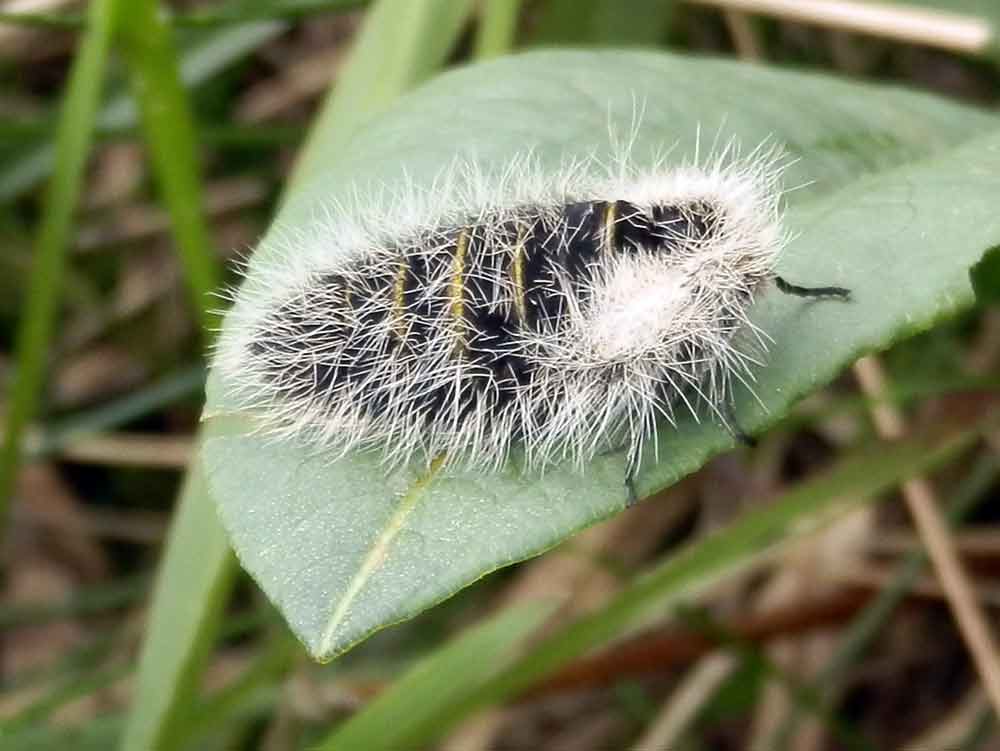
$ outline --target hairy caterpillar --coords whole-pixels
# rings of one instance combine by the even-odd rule
[[[352,449],[378,449],[389,466],[441,456],[450,464],[490,469],[503,465],[514,446],[523,446],[526,467],[543,467],[558,460],[583,464],[600,451],[624,445],[633,467],[659,419],[673,422],[677,408],[698,412],[701,403],[725,423],[732,379],[746,381],[766,338],[747,318],[754,297],[773,282],[786,294],[847,298],[848,291],[838,287],[799,287],[776,277],[775,264],[786,238],[781,225],[779,177],[774,155],[757,153],[743,160],[720,156],[704,166],[636,168],[623,158],[607,164],[591,158],[548,172],[528,155],[494,172],[462,164],[445,170],[428,190],[405,186],[318,208],[310,226],[282,234],[287,253],[259,265],[245,278],[214,359],[238,403],[259,417],[263,430],[297,438],[336,457]]]

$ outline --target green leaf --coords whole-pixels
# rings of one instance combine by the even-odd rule
[[[727,574],[762,558],[793,537],[809,533],[856,509],[874,495],[915,474],[945,463],[976,440],[976,429],[942,436],[912,438],[901,442],[871,444],[840,459],[833,467],[741,517],[729,526],[689,544],[628,583],[610,602],[545,638],[496,675],[452,700],[445,715],[433,726],[434,735],[412,734],[383,723],[383,735],[374,731],[365,738],[373,749],[391,745],[395,748],[423,748],[477,710],[511,700],[569,662],[601,646],[652,616],[662,615],[671,604]],[[373,707],[355,716],[354,723],[375,727],[375,718],[368,716]]]
[[[854,290],[854,303],[808,302],[774,293],[762,300],[753,317],[775,340],[768,366],[760,371],[756,388],[766,412],[747,393],[737,395],[737,410],[742,426],[756,430],[778,419],[797,398],[827,381],[862,352],[881,348],[973,303],[967,268],[1000,239],[1000,137],[994,117],[910,92],[746,65],[647,53],[546,52],[507,58],[443,75],[356,134],[338,161],[311,165],[311,176],[293,189],[278,219],[285,227],[307,222],[318,205],[345,195],[359,182],[393,182],[403,174],[425,187],[456,154],[499,165],[531,147],[546,166],[593,151],[607,155],[609,122],[620,134],[629,132],[638,99],[644,101],[644,120],[633,154],[640,164],[668,145],[677,160],[694,153],[697,139],[736,138],[749,149],[768,139],[799,159],[787,172],[788,185],[812,184],[790,194],[789,226],[797,235],[781,264],[781,274],[803,284],[841,284]],[[524,475],[513,465],[496,474],[387,472],[369,454],[334,462],[294,442],[262,437],[227,397],[227,385],[210,376],[203,457],[211,490],[239,557],[317,659],[329,659],[380,628],[412,616],[495,569],[542,552],[567,536],[623,509],[629,500],[622,455],[602,456],[583,473],[556,467],[540,477]],[[710,422],[686,421],[659,434],[660,461],[647,460],[634,480],[640,498],[675,481],[733,443],[725,431]],[[252,259],[250,273],[285,251],[270,234]]]

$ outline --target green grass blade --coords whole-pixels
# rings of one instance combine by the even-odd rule
[[[199,666],[214,639],[221,610],[228,592],[233,562],[226,539],[204,486],[200,467],[191,468],[164,555],[159,585],[154,595],[149,632],[141,659],[139,686],[122,748],[126,751],[173,748],[184,738],[183,728],[190,716],[192,697]],[[383,2],[366,21],[365,31],[360,37],[321,119],[339,111],[351,113],[337,118],[338,128],[345,128],[385,106],[389,100],[416,80],[401,73],[414,65],[426,76],[443,60],[461,25],[458,17],[450,22],[451,35],[445,34],[430,15],[406,26],[398,26],[400,8],[384,9],[400,2]],[[378,60],[385,70],[397,72],[378,96],[367,98],[361,94],[371,82],[365,79],[364,65],[356,62]],[[441,1],[421,4],[426,14],[444,10],[447,3]],[[176,609],[188,610],[189,625],[179,630]],[[197,567],[187,565],[194,552],[202,559]],[[330,144],[323,143],[324,153],[331,153]]]
[[[487,705],[512,698],[578,656],[603,645],[649,616],[659,613],[683,596],[747,565],[791,537],[806,534],[873,499],[875,495],[920,472],[927,471],[947,461],[972,443],[979,433],[972,431],[937,439],[912,439],[894,444],[881,444],[852,454],[819,477],[789,491],[765,507],[743,517],[730,526],[683,549],[635,581],[604,608],[545,640],[486,688],[479,697],[470,697],[470,704]]]
[[[448,722],[456,704],[471,692],[479,688],[509,662],[516,647],[541,624],[551,609],[539,603],[509,609],[463,634],[415,665],[387,690],[338,728],[318,747],[316,751],[394,751],[398,749],[425,748]]]
[[[378,0],[371,8],[359,33],[351,56],[340,72],[336,85],[315,122],[292,175],[291,186],[306,180],[316,171],[326,168],[341,156],[341,150],[350,137],[366,122],[385,109],[400,94],[431,75],[445,60],[469,14],[472,4],[471,0]]]
[[[972,284],[979,304],[1000,304],[1000,246],[996,246],[987,251],[982,260],[971,269],[970,273]]]
[[[492,677],[441,697],[426,684],[409,685],[410,675],[390,691],[394,698],[380,697],[329,738],[323,750],[424,748],[472,713],[512,699],[574,659],[605,644],[655,614],[661,614],[684,595],[764,556],[788,539],[816,529],[867,502],[905,478],[943,463],[974,442],[978,432],[971,431],[936,439],[914,439],[894,444],[882,444],[854,453],[817,478],[795,488],[715,534],[691,544],[635,580],[606,606],[552,635]],[[431,659],[437,671],[452,648],[458,649],[456,642]],[[406,722],[407,712],[427,711],[428,721]],[[452,670],[454,680],[477,661],[469,660]],[[358,735],[347,734],[350,726],[364,728]]]
[[[175,27],[198,27],[231,24],[245,24],[255,21],[281,19],[293,20],[323,13],[345,12],[365,5],[368,0],[277,0],[267,3],[260,3],[258,7],[211,7],[176,13],[169,18],[169,23]],[[77,29],[85,26],[85,18],[78,13],[42,12],[0,12],[0,25],[60,29]]]
[[[249,24],[201,35],[184,48],[181,65],[181,73],[185,86],[192,87],[201,84],[223,69],[246,56],[265,42],[277,36],[287,28],[285,24],[274,21]],[[7,202],[31,189],[53,169],[56,163],[55,149],[49,143],[41,143],[33,148],[23,147],[23,155],[0,165],[0,202]],[[98,125],[104,129],[121,130],[135,124],[138,116],[133,98],[125,94],[112,97],[100,110]]]
[[[549,0],[542,15],[537,24],[531,42],[537,45],[568,44],[583,45],[629,45],[654,46],[662,42],[669,26],[675,4],[674,0],[632,0],[626,10],[618,0]]]
[[[513,48],[521,4],[521,0],[487,0],[481,7],[475,45],[475,53],[478,58],[483,59],[505,54]]]
[[[197,690],[197,681],[214,640],[237,566],[203,490],[197,470],[188,476],[165,553],[152,608],[148,635],[144,644],[134,708],[129,717],[122,747],[126,749],[173,748],[182,742]],[[132,77],[133,91],[140,108],[142,127],[164,203],[167,207],[190,293],[207,337],[216,320],[208,307],[209,296],[218,284],[218,273],[202,212],[203,202],[194,121],[180,74],[171,31],[159,15],[156,0],[140,0],[129,5],[122,15],[119,41]],[[182,629],[178,630],[177,614],[187,614]],[[191,568],[192,558],[199,559],[200,566]]]
[[[302,651],[294,637],[279,623],[264,638],[267,644],[240,675],[216,693],[207,697],[202,701],[188,724],[186,736],[193,739],[197,736],[198,740],[225,725],[228,718],[232,718],[261,698],[263,694],[278,690],[290,670],[303,659]]]
[[[37,411],[40,395],[44,387],[46,364],[58,304],[71,224],[79,198],[87,156],[92,140],[115,19],[116,0],[94,0],[90,6],[88,28],[73,66],[62,107],[55,146],[56,169],[46,194],[34,254],[34,264],[25,298],[25,307],[17,335],[16,370],[10,397],[2,448],[0,452],[0,539],[2,541],[8,515],[7,507],[19,463],[24,429]]]
[[[183,741],[188,720],[192,717],[195,694],[204,662],[215,640],[222,611],[228,597],[236,567],[226,536],[207,497],[201,472],[196,464],[189,472],[175,513],[153,595],[134,698],[121,747],[125,751],[165,751],[176,747]]]
[[[210,26],[222,24],[245,23],[256,20],[269,20],[280,19],[293,20],[326,13],[337,13],[346,12],[368,4],[368,0],[274,0],[263,3],[246,3],[238,7],[206,7],[175,14],[171,20],[172,25],[187,27]]]
[[[203,197],[197,153],[197,140],[193,115],[181,77],[171,30],[160,15],[157,0],[133,0],[123,9],[118,40],[130,71],[133,93],[141,111],[141,123],[163,201],[170,216],[174,238],[182,261],[193,305],[199,316],[204,331],[209,332],[216,327],[216,316],[211,311],[209,295],[218,287],[219,275],[203,213]]]
[[[170,748],[178,746],[183,738],[203,664],[211,648],[236,569],[229,545],[202,490],[197,470],[189,476],[168,543],[150,618],[149,634],[144,645],[134,711],[130,716],[122,748]],[[218,284],[218,274],[202,212],[203,202],[194,121],[180,75],[171,32],[159,15],[156,0],[136,0],[122,12],[119,41],[132,77],[133,91],[140,108],[142,127],[164,203],[167,207],[189,290],[207,337],[215,326],[215,315],[208,312],[208,297]],[[177,614],[187,612],[186,630],[177,632]],[[201,566],[190,568],[191,557],[200,557]]]

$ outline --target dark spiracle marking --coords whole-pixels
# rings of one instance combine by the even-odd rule
[[[721,211],[706,202],[643,209],[629,201],[580,201],[566,205],[554,216],[528,207],[508,213],[511,218],[488,227],[486,223],[436,232],[434,243],[420,236],[398,246],[399,264],[394,268],[363,260],[347,272],[321,275],[314,290],[289,299],[269,315],[250,346],[250,353],[264,363],[263,376],[292,398],[321,403],[348,394],[364,415],[379,416],[401,401],[423,414],[428,423],[446,413],[460,421],[474,410],[497,418],[532,381],[535,366],[517,349],[520,331],[557,330],[566,312],[567,295],[584,296],[602,256],[646,251],[672,253],[683,243],[705,239],[718,229]],[[426,373],[429,358],[440,357],[442,323],[451,325],[456,339],[449,357],[463,362],[462,378],[444,385]],[[415,378],[397,377],[391,387],[380,381],[378,367],[392,361],[413,371]],[[522,297],[512,305],[508,299],[511,288]],[[457,287],[461,295],[460,307],[451,296]]]

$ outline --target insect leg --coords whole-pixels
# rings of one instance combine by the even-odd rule
[[[778,289],[783,293],[800,297],[811,298],[835,298],[848,302],[851,298],[851,291],[845,288],[836,286],[812,287],[801,286],[790,283],[780,276],[775,276],[775,283]]]

